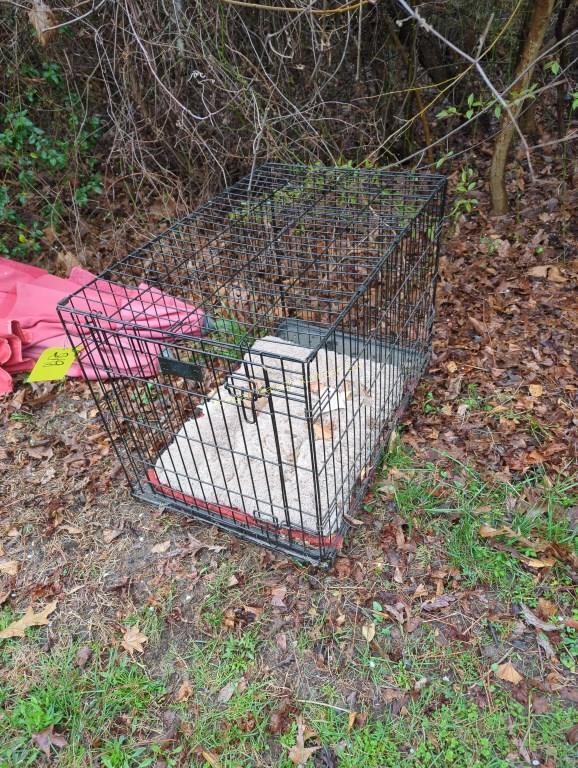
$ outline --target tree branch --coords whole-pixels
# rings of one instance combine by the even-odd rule
[[[480,77],[492,94],[494,98],[502,108],[508,116],[517,133],[524,148],[530,174],[532,180],[535,180],[535,176],[530,153],[530,148],[513,112],[507,102],[493,84],[481,65],[479,59],[479,53],[477,58],[473,57],[449,40],[424,19],[419,12],[415,9],[405,0],[395,0],[411,18],[426,32],[434,36],[462,58],[472,65],[476,70]]]

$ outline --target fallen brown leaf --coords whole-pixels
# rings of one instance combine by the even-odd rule
[[[492,538],[510,533],[511,529],[505,527],[497,529],[491,526],[485,524],[480,527],[478,531],[479,535],[483,538]]]
[[[352,562],[350,558],[344,557],[337,557],[334,564],[333,569],[336,576],[343,579],[349,578],[351,576],[352,568]]]
[[[424,584],[420,583],[416,588],[412,596],[412,600],[413,599],[425,596],[428,594],[428,591]]]
[[[383,702],[389,705],[392,715],[399,715],[402,710],[409,699],[409,697],[407,693],[398,689],[390,688],[385,688],[380,691],[380,697]]]
[[[218,694],[217,699],[218,703],[223,704],[229,702],[235,692],[237,688],[237,682],[229,683],[222,687]]]
[[[252,621],[257,621],[255,620],[260,619],[263,614],[263,609],[256,605],[244,605],[243,608],[244,612],[250,616]]]
[[[54,726],[52,725],[47,728],[39,732],[32,735],[31,740],[47,757],[50,757],[52,747],[59,749],[67,746],[67,740],[61,735],[54,732]]]
[[[543,714],[547,713],[550,709],[550,704],[545,696],[534,696],[531,701],[532,711],[536,714]]]
[[[181,684],[177,690],[175,696],[175,701],[180,702],[186,701],[190,697],[193,692],[192,686],[189,680],[185,679]]]
[[[487,329],[486,325],[482,322],[475,318],[470,316],[469,319],[470,322],[476,331],[480,336],[485,336],[487,333]]]
[[[16,576],[18,572],[19,568],[19,562],[12,560],[8,561],[4,561],[0,562],[0,573],[5,574],[11,576]]]
[[[306,764],[306,763],[313,754],[320,749],[320,746],[310,747],[305,747],[306,733],[306,728],[302,718],[298,717],[296,721],[298,730],[296,738],[296,743],[289,751],[289,759],[296,765],[301,766]]]
[[[564,688],[564,678],[560,674],[560,673],[555,670],[547,674],[546,679],[547,684],[550,691],[554,692]],[[578,704],[578,697],[577,702]]]
[[[362,627],[362,635],[367,642],[369,643],[374,639],[376,632],[375,622],[367,622]]]
[[[393,618],[400,624],[404,624],[409,617],[409,613],[405,604],[400,601],[398,601],[393,604],[385,603],[383,605],[383,610],[387,613]]]
[[[540,559],[528,557],[523,555],[519,555],[520,561],[529,567],[537,569],[552,568],[556,563],[556,559],[551,557],[543,558]]]
[[[566,732],[566,738],[569,744],[574,745],[578,744],[578,723],[575,725]]]
[[[505,663],[500,665],[496,672],[496,676],[500,679],[517,685],[524,679],[520,674],[510,662]]]
[[[27,448],[27,454],[32,458],[40,459],[45,458],[50,459],[53,455],[53,450],[50,446],[44,445],[40,445]]]
[[[133,657],[135,652],[143,653],[144,649],[143,645],[148,641],[148,637],[139,631],[138,625],[133,627],[129,627],[126,629],[121,642],[121,646]]]
[[[528,275],[534,277],[545,278],[551,282],[562,283],[567,282],[567,279],[562,274],[556,265],[539,265],[528,270]]]
[[[59,525],[57,529],[59,532],[62,531],[69,533],[71,535],[79,535],[83,533],[82,529],[72,525],[64,523]]]
[[[155,545],[151,548],[151,554],[161,554],[166,552],[169,548],[171,543],[169,539],[163,542]]]
[[[578,688],[575,686],[565,686],[559,685],[557,689],[555,686],[555,683],[550,682],[550,688],[557,691],[561,698],[572,703],[573,704],[578,705]]]
[[[195,555],[199,550],[206,549],[213,552],[219,552],[224,550],[226,546],[218,545],[213,545],[207,544],[197,539],[189,533],[188,536],[188,543],[187,550],[190,554]]]
[[[551,659],[556,659],[556,654],[547,636],[542,632],[538,632],[536,636],[537,642],[539,646],[543,649],[547,657]]]
[[[271,715],[268,728],[269,732],[275,735],[279,735],[285,733],[290,728],[290,719],[294,712],[295,708],[289,699],[283,699],[279,707],[272,712]]]
[[[528,270],[528,275],[535,277],[545,278],[548,273],[548,265],[538,265]]]
[[[383,688],[380,692],[380,699],[385,702],[389,702],[400,698],[405,695],[404,691],[398,689],[390,688]]]
[[[567,278],[561,273],[558,267],[554,266],[549,268],[547,279],[553,282],[559,283],[563,283],[567,282]]]
[[[286,596],[287,592],[287,588],[284,586],[280,586],[271,588],[271,603],[273,606],[282,608],[286,607],[284,600]]]
[[[555,631],[560,628],[556,625],[551,623],[547,623],[543,621],[530,610],[527,606],[522,603],[521,606],[521,613],[526,623],[539,629],[545,632]]]
[[[214,753],[206,751],[202,751],[202,756],[207,763],[214,768],[221,768],[221,764],[218,758]]]
[[[343,513],[343,516],[346,521],[351,525],[357,527],[363,526],[365,523],[361,520],[357,518],[355,518],[346,513]]]
[[[543,387],[539,384],[530,384],[529,387],[529,391],[531,396],[535,398],[538,398],[542,396],[543,392]]]
[[[58,601],[55,600],[47,605],[41,612],[34,613],[32,606],[28,607],[23,617],[16,621],[11,623],[10,625],[0,632],[0,639],[4,639],[25,636],[25,630],[30,627],[45,625],[49,624],[48,616],[55,611]]]
[[[109,544],[113,541],[124,532],[122,529],[104,529],[102,538],[105,544]]]
[[[532,541],[521,534],[515,531],[511,528],[507,526],[497,528],[487,525],[482,525],[478,532],[481,537],[486,538],[493,538],[501,536],[506,536],[519,542],[525,546],[533,549],[536,551],[544,551],[548,546],[548,542]]]
[[[87,646],[83,646],[77,651],[75,659],[77,665],[80,669],[84,668],[92,656],[93,653],[91,648]]]
[[[545,618],[550,618],[558,613],[558,610],[554,603],[543,598],[539,598],[537,606],[538,613]]]
[[[567,560],[573,563],[574,561],[573,553],[553,543],[539,540],[533,541],[507,526],[497,528],[487,525],[483,525],[479,528],[478,532],[481,537],[492,539],[497,537],[504,536],[513,539],[522,546],[530,548],[537,552],[548,552],[548,556],[537,558],[526,556],[512,549],[507,549],[509,552],[523,563],[529,567],[537,569],[554,567],[557,558],[562,561]],[[504,545],[494,544],[495,547],[499,548]],[[549,555],[554,553],[554,557]]]
[[[448,607],[449,605],[457,600],[457,595],[448,594],[444,594],[426,601],[421,604],[421,609],[427,611],[433,611],[438,610],[442,608]]]

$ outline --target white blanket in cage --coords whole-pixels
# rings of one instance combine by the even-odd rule
[[[239,509],[261,521],[304,530],[319,536],[330,536],[338,530],[355,484],[366,467],[372,450],[390,414],[400,402],[403,392],[402,374],[397,367],[365,358],[355,359],[339,353],[321,350],[309,365],[310,385],[305,385],[302,362],[312,351],[271,335],[255,342],[239,368],[202,406],[202,415],[188,420],[156,462],[155,470],[159,484],[206,503]],[[311,429],[305,416],[308,406],[314,416]],[[253,411],[249,389],[258,396]],[[312,399],[307,403],[307,391]]]

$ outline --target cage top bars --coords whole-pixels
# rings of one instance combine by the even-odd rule
[[[123,310],[134,303],[134,295],[127,296],[124,306],[116,303],[108,308],[104,298],[102,312],[86,310],[85,294],[104,280],[117,291],[144,283],[143,299],[150,285],[169,286],[176,297],[191,299],[190,285],[185,285],[181,275],[183,269],[195,268],[192,256],[203,257],[205,261],[203,272],[209,277],[216,264],[215,252],[219,251],[218,270],[231,284],[249,269],[259,265],[259,258],[284,246],[283,237],[291,228],[293,240],[300,221],[304,230],[299,243],[302,253],[291,253],[292,261],[306,269],[298,274],[298,292],[292,291],[293,304],[305,307],[318,288],[314,275],[308,282],[306,273],[315,261],[312,249],[320,240],[327,251],[338,238],[337,230],[349,230],[355,267],[365,269],[365,274],[349,291],[341,286],[331,294],[337,308],[326,307],[330,322],[325,323],[310,356],[310,361],[336,330],[340,321],[401,240],[420,218],[423,209],[437,197],[446,184],[443,175],[368,169],[336,168],[266,163],[119,261],[92,281],[60,302],[60,308],[94,322],[113,320],[128,335],[147,329],[147,313],[154,308],[152,300],[145,306],[142,319],[137,315],[122,317]],[[212,290],[208,281],[194,297],[195,306],[204,310],[208,316],[221,307],[217,287]],[[177,344],[188,335],[183,332],[184,318],[180,317],[178,322],[164,332],[167,339],[172,336]],[[370,233],[380,246],[379,251],[360,254],[359,249]],[[442,220],[438,218],[436,231],[428,234],[432,240],[438,237]],[[329,238],[325,232],[332,223],[333,231]],[[237,323],[248,326],[242,317]],[[212,341],[225,347],[228,343]],[[199,278],[194,287],[201,288]]]

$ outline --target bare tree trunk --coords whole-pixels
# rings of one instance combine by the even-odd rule
[[[556,42],[560,41],[573,30],[578,29],[578,0],[564,0],[557,19],[555,30]],[[566,100],[569,95],[570,78],[565,78],[557,89],[558,134],[561,139],[565,134],[569,116],[568,104]],[[578,41],[572,44],[568,40],[569,44],[562,47],[560,53],[560,63],[563,69],[569,66],[578,53]]]
[[[556,0],[534,0],[534,7],[527,34],[516,69],[516,77],[522,75],[516,86],[516,90],[521,92],[528,88],[531,82],[535,61],[540,51],[554,6]],[[490,173],[490,188],[493,212],[497,215],[505,214],[508,209],[508,202],[505,185],[505,173],[508,153],[516,127],[508,117],[504,114],[504,125],[496,140],[495,144]],[[515,118],[520,114],[522,103],[510,107]]]

